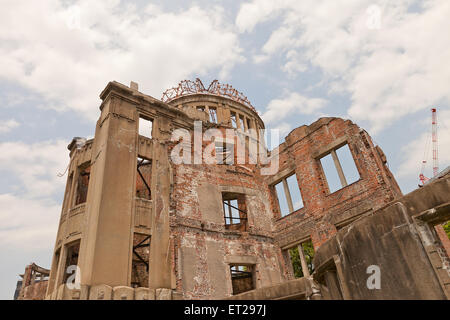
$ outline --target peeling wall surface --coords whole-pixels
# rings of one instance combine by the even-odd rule
[[[392,260],[399,255],[406,256],[424,241],[413,234],[403,215],[385,217],[383,209],[403,196],[389,168],[383,151],[373,143],[368,133],[350,121],[338,118],[322,118],[311,124],[294,129],[276,149],[260,155],[253,161],[249,151],[254,142],[260,147],[264,124],[254,108],[219,94],[197,93],[177,96],[166,103],[139,92],[135,82],[130,87],[111,81],[100,95],[102,102],[93,140],[76,138],[68,145],[70,160],[65,193],[45,299],[141,299],[217,299],[232,298],[234,283],[253,290],[233,297],[262,298],[269,287],[266,298],[288,297],[297,299],[334,298],[331,275],[318,275],[331,257],[338,257],[350,283],[348,298],[365,298],[362,279],[352,275],[354,264],[361,259],[385,257],[387,246],[392,246]],[[311,249],[317,253],[314,263],[316,271],[310,277],[304,257],[302,261],[304,278],[296,280],[288,251],[305,243],[312,243]],[[442,298],[442,282],[430,280],[425,286],[411,286],[410,291],[392,287],[389,297],[411,297],[411,291],[417,291],[416,297]],[[228,129],[236,134],[231,149],[243,148],[245,163],[238,163],[238,150],[231,154],[232,163],[206,162],[202,155],[209,154],[215,159],[222,153],[229,159],[230,141],[223,135]],[[333,191],[321,161],[325,157],[332,158],[342,186]],[[337,239],[348,237],[347,232],[365,216],[373,217],[368,229],[351,235],[352,240],[343,242]],[[384,230],[393,224],[400,224],[410,236],[402,240]],[[77,286],[66,286],[71,265],[77,269]],[[358,177],[353,181],[346,177],[346,161],[353,163]],[[141,133],[140,118],[151,123],[151,132]],[[342,146],[349,149],[349,160],[339,159]],[[425,273],[433,268],[425,263],[412,271]],[[408,269],[396,264],[393,276]],[[204,139],[212,128],[218,135],[213,139]],[[261,158],[277,164],[273,171]],[[172,157],[181,150],[183,162]],[[281,197],[286,197],[287,208],[282,206]],[[285,195],[279,194],[279,186],[284,186]],[[297,193],[301,195],[301,207],[295,197]],[[373,237],[377,237],[377,243],[368,241]],[[353,257],[349,262],[346,253]]]

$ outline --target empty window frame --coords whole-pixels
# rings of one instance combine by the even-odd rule
[[[139,119],[139,130],[138,128],[139,135],[146,137],[151,139],[153,135],[153,120],[147,118],[141,117]]]
[[[225,223],[225,228],[227,229],[241,231],[247,231],[247,211],[244,194],[224,193],[222,195],[224,217]]]
[[[209,107],[208,110],[209,108],[209,121],[213,123],[217,123],[218,122],[217,113],[217,109],[213,107]]]
[[[254,265],[231,265],[230,268],[232,284],[232,290],[233,290],[232,294],[235,295],[255,289],[254,280]]]
[[[337,191],[359,180],[360,176],[355,163],[351,152],[347,143],[345,145],[337,149],[333,150],[328,154],[320,159],[321,164],[328,184],[329,192],[332,193]]]
[[[275,185],[275,190],[277,195],[281,216],[283,217],[291,213],[300,209],[304,206],[299,186],[298,185],[296,173],[291,175],[282,179],[283,180]]]
[[[247,128],[246,131],[249,131],[251,128],[251,123],[250,119],[247,118],[246,120],[247,124]]]
[[[221,141],[216,141],[215,144],[215,151],[217,164],[225,164],[230,165],[234,164],[234,144],[229,142]]]
[[[151,236],[149,235],[134,233],[133,242],[132,270],[131,279],[131,286],[135,288],[140,287],[149,287],[149,266],[150,240]]]
[[[152,162],[146,159],[138,157],[137,160],[137,164],[136,187],[136,197],[142,199],[151,200],[151,182]]]
[[[235,112],[231,112],[230,115],[231,125],[233,128],[237,128],[237,119],[236,114]]]
[[[240,128],[243,132],[245,129],[245,120],[244,116],[240,115],[239,118],[239,122]]]
[[[76,191],[75,204],[75,206],[86,202],[87,201],[87,197],[90,178],[90,174],[91,168],[89,163],[80,166],[78,170],[78,175]]]
[[[294,278],[309,277],[313,273],[314,269],[313,261],[314,255],[314,248],[311,240],[309,240],[299,244],[299,245],[292,248],[288,249],[288,253],[293,270]]]
[[[69,266],[77,266],[78,264],[78,260],[80,245],[80,240],[78,240],[66,245],[66,259],[65,263],[64,268],[62,271],[64,275],[63,278],[63,282],[61,283],[66,283],[68,279],[73,273],[73,271],[68,270]]]

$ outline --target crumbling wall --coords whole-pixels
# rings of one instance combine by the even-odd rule
[[[450,299],[450,260],[445,251],[441,250],[441,241],[433,229],[435,225],[449,220],[450,214],[450,177],[417,190],[399,199],[342,229],[337,234],[318,249],[314,261],[317,267],[313,278],[321,284],[321,290],[326,299]],[[334,276],[338,290],[330,290],[330,282],[326,276],[331,272]]]
[[[172,230],[175,241],[175,251],[174,268],[176,272],[176,282],[177,290],[184,293],[185,299],[198,299],[221,298],[232,294],[232,288],[230,268],[232,264],[253,265],[254,271],[255,287],[268,286],[282,281],[278,257],[279,249],[273,242],[270,206],[268,200],[268,190],[262,179],[255,173],[251,174],[246,170],[232,166],[190,165],[179,165],[174,167],[174,179]],[[248,223],[247,231],[227,230],[225,224],[222,200],[222,192],[231,192],[244,194],[246,199]]]
[[[275,237],[280,247],[287,247],[308,237],[312,239],[315,248],[319,247],[336,233],[338,229],[346,225],[362,214],[375,210],[396,198],[401,197],[401,192],[386,164],[385,160],[380,154],[380,148],[374,146],[368,134],[350,121],[337,118],[322,118],[312,124],[295,129],[286,137],[286,141],[279,147],[280,169],[278,174],[267,179],[269,185],[284,172],[292,171],[296,173],[304,204],[303,208],[285,217],[281,218],[276,198],[272,190],[271,207],[277,218],[275,222]],[[350,184],[333,193],[329,191],[326,178],[319,159],[328,152],[348,143],[360,177],[358,181]]]

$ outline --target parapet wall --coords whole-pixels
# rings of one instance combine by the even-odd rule
[[[442,245],[443,241],[435,231],[435,226],[450,220],[450,177],[439,180],[413,192],[362,218],[341,230],[331,239],[325,243],[317,250],[314,260],[316,267],[314,278],[321,286],[321,291],[325,299],[450,299],[450,263],[449,254]],[[370,277],[374,271],[374,276],[379,276],[379,286],[371,287]]]

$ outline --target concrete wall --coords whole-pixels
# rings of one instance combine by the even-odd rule
[[[321,290],[325,298],[338,299],[450,299],[450,260],[438,236],[434,230],[434,225],[450,220],[450,177],[435,182],[415,191],[364,217],[338,232],[336,236],[329,240],[318,249],[314,261],[317,268],[313,278],[322,285]],[[369,266],[378,266],[380,271],[380,289],[369,289],[367,282],[373,271],[368,272]],[[330,270],[338,280],[338,290],[334,291],[328,285],[326,275]]]

